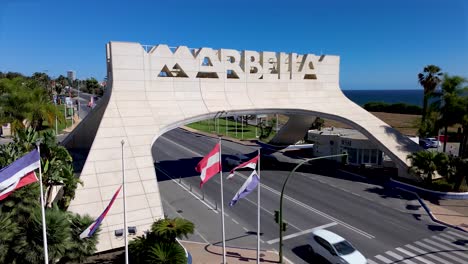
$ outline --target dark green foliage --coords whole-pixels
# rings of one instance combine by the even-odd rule
[[[19,228],[17,223],[13,218],[11,213],[3,213],[1,214],[0,215],[0,263],[6,263],[6,260],[8,252],[14,238],[18,233],[19,232]]]
[[[156,242],[154,245],[150,246],[146,263],[177,264],[183,264],[187,263],[187,258],[186,258],[184,249],[180,245],[176,243],[172,243]]]
[[[423,93],[424,93],[423,101],[422,118],[422,123],[426,121],[428,103],[430,95],[432,94],[440,83],[442,74],[441,70],[442,69],[435,65],[427,65],[423,70],[423,72],[418,74],[418,81],[424,89]]]
[[[14,258],[16,263],[39,263],[44,262],[43,247],[42,225],[41,212],[40,207],[36,207],[33,209],[29,220],[24,222],[20,227],[20,232],[16,238],[12,249],[14,256],[9,258]],[[59,259],[63,256],[70,246],[71,241],[69,220],[66,213],[58,209],[58,207],[54,207],[46,210],[47,237],[49,260],[55,262],[56,259]]]
[[[185,252],[182,246],[177,242],[176,238],[186,237],[194,232],[194,224],[185,219],[179,218],[170,219],[166,218],[154,222],[151,229],[145,236],[141,236],[131,241],[129,245],[130,259],[132,263],[186,263],[186,259]]]
[[[410,154],[407,158],[411,161],[411,166],[409,169],[413,174],[419,177],[427,183],[425,184],[431,185],[433,178],[437,169],[447,165],[448,161],[448,156],[444,153],[435,152],[429,151],[421,151]]]
[[[43,179],[46,201],[51,201],[51,189],[56,185],[62,186],[64,195],[59,200],[60,207],[54,204],[51,208],[47,208],[46,213],[47,233],[49,248],[50,263],[54,263],[62,259],[72,261],[82,261],[88,256],[92,255],[96,251],[97,235],[83,240],[79,238],[79,234],[93,221],[91,217],[67,213],[61,209],[66,208],[73,197],[77,186],[80,182],[73,173],[72,158],[66,149],[56,143],[55,135],[48,131],[36,132],[31,128],[18,130],[11,144],[0,145],[0,168],[8,165],[36,147],[35,143],[39,138],[43,142],[40,146],[41,154],[41,162],[43,174]],[[38,182],[19,189],[0,202],[0,263],[39,263],[43,262],[42,226],[39,184]],[[7,218],[13,219],[18,228],[16,232]],[[10,236],[3,235],[9,229]]]
[[[19,77],[11,79],[5,78],[0,79],[0,123],[11,123],[11,126],[13,133],[27,126],[31,126],[37,130],[43,129],[42,123],[46,120],[50,124],[54,122],[56,117],[60,115],[60,114],[56,107],[51,103],[51,97],[46,88],[43,87],[41,83],[48,83],[47,78],[45,77],[39,77],[38,81],[32,78],[28,79]]]
[[[93,236],[89,238],[82,239],[79,237],[83,230],[85,230],[92,222],[93,224],[94,219],[87,215],[81,216],[77,214],[69,213],[71,237],[70,243],[69,247],[63,256],[60,262],[62,263],[77,262],[83,262],[88,256],[92,255],[96,250],[96,246],[98,237],[96,234],[100,231],[100,227]]]
[[[375,112],[382,112],[391,113],[408,114],[419,115],[423,112],[422,111],[421,107],[415,105],[411,105],[403,103],[388,104],[383,102],[369,102],[364,105],[364,109],[368,111]]]

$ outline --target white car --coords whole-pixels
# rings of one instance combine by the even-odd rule
[[[340,236],[334,233],[324,229],[320,229],[313,232],[309,243],[310,249],[312,254],[321,256],[332,264],[366,264],[367,262],[366,258],[358,251],[353,247],[350,243]]]
[[[240,154],[236,154],[238,155],[234,155],[226,157],[225,160],[229,166],[233,166],[234,167],[239,165],[244,162],[248,160],[248,157],[244,155]]]

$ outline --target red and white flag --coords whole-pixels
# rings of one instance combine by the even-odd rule
[[[259,157],[257,154],[257,156],[248,161],[245,162],[237,166],[230,171],[230,173],[227,177],[227,179],[228,179],[232,178],[235,174],[234,175],[235,170],[242,168],[250,168],[254,170],[256,169],[257,162],[258,162]]]
[[[221,144],[217,143],[214,148],[210,151],[208,155],[203,158],[197,165],[195,169],[196,171],[200,173],[201,182],[200,183],[200,189],[204,183],[205,183],[212,177],[217,173],[221,171],[220,152],[220,145]]]

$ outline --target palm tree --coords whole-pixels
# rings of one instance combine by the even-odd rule
[[[428,66],[424,67],[423,72],[418,74],[418,80],[421,85],[424,89],[423,105],[422,114],[422,123],[424,123],[426,118],[427,112],[428,100],[430,96],[435,90],[441,81],[440,77],[442,76],[441,70],[438,66],[432,65],[426,65]]]
[[[463,99],[462,94],[468,87],[462,87],[463,84],[467,82],[466,79],[459,76],[450,76],[447,74],[445,74],[441,87],[441,91],[433,94],[439,98],[433,104],[434,107],[438,109],[439,113],[440,113],[438,122],[440,127],[444,127],[444,134],[447,135],[447,131],[449,126],[459,123],[463,123],[463,118],[467,111],[466,106]],[[446,152],[446,140],[444,140],[444,144],[443,151]]]
[[[147,258],[150,263],[167,264],[183,264],[187,263],[186,255],[184,249],[177,243],[165,243],[160,241],[150,247],[147,254]]]
[[[188,238],[188,234],[193,234],[194,230],[194,224],[186,219],[180,218],[176,218],[172,219],[168,218],[164,218],[157,221],[152,225],[151,229],[154,234],[160,238],[168,241],[175,242],[175,239],[184,237]]]
[[[86,258],[94,254],[96,250],[96,246],[98,239],[97,235],[101,229],[99,227],[97,231],[92,237],[82,239],[78,236],[92,223],[93,223],[94,219],[87,215],[83,216],[79,215],[80,214],[69,213],[70,228],[71,236],[71,244],[60,261],[60,263],[69,263],[71,262],[76,263],[76,262],[80,263],[86,260]]]
[[[433,177],[438,168],[442,167],[447,165],[448,161],[448,156],[444,153],[429,151],[421,151],[410,154],[406,157],[411,161],[411,166],[408,170],[413,173],[420,178],[425,181],[428,185],[432,184]]]
[[[39,263],[44,262],[44,254],[42,230],[41,212],[39,207],[35,207],[30,219],[23,224],[20,229],[20,234],[15,238],[16,242],[12,249],[16,263]],[[46,217],[48,250],[49,262],[54,263],[59,259],[63,257],[67,251],[71,248],[71,244],[70,223],[66,212],[60,210],[55,205],[54,207],[46,210]]]
[[[144,236],[138,237],[130,242],[129,247],[130,257],[133,263],[186,263],[186,259],[185,252],[181,245],[177,242],[176,238],[186,237],[194,232],[194,224],[185,219],[179,218],[170,219],[166,218],[154,222],[151,228],[151,232],[149,232]]]
[[[16,221],[12,219],[14,219],[11,213],[4,213],[0,214],[0,263],[5,263],[9,262],[6,259],[8,255],[9,249],[13,240],[15,236],[19,231],[18,225]]]

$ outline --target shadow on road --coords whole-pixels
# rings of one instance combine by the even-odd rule
[[[306,263],[308,263],[313,264],[311,263],[318,264],[329,264],[329,262],[320,256],[316,255],[312,255],[309,245],[302,245],[292,249],[293,253],[297,255],[300,258]]]

